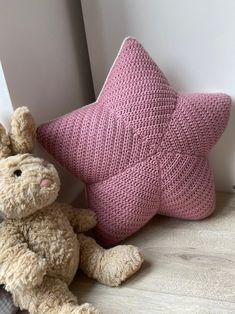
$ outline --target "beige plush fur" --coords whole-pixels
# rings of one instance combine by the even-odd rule
[[[76,297],[70,292],[68,286],[72,281],[77,270],[78,266],[90,277],[96,279],[103,284],[111,286],[117,286],[137,271],[143,262],[143,258],[138,249],[132,246],[117,246],[108,250],[103,249],[91,238],[82,233],[94,227],[96,223],[95,214],[87,209],[77,209],[65,204],[55,203],[60,187],[59,177],[55,167],[42,159],[33,157],[30,153],[33,149],[35,133],[35,125],[32,117],[27,108],[23,107],[16,110],[13,116],[11,131],[8,135],[2,126],[0,126],[0,213],[4,220],[0,226],[0,284],[4,284],[7,290],[12,293],[15,304],[22,309],[26,309],[32,314],[56,314],[99,313],[91,304],[78,305]]]

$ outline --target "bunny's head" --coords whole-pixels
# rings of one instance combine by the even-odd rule
[[[34,147],[36,128],[34,121],[29,111],[26,107],[21,107],[14,112],[12,120],[10,133],[8,134],[2,125],[0,125],[0,218],[20,219],[29,216],[38,210],[54,202],[58,195],[60,187],[60,182],[58,174],[54,166],[41,158],[37,158],[30,154]]]

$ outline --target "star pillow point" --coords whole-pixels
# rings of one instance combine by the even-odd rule
[[[96,102],[40,126],[38,130],[38,140],[60,163],[86,183],[89,206],[96,212],[98,223],[96,231],[97,236],[103,244],[111,245],[125,239],[143,226],[156,214],[161,214],[186,219],[202,219],[211,214],[215,206],[215,192],[213,175],[207,159],[207,154],[222,134],[227,124],[230,112],[231,100],[226,94],[218,93],[213,94],[199,93],[177,93],[170,85],[163,73],[137,40],[129,37],[123,43]]]

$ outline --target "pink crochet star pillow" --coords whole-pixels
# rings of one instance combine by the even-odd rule
[[[103,88],[96,102],[43,125],[38,128],[38,138],[42,145],[63,165],[86,183],[89,207],[96,212],[98,221],[96,235],[102,244],[111,245],[125,239],[146,224],[154,215],[159,214],[185,219],[195,220],[205,218],[213,212],[215,205],[215,193],[213,175],[208,162],[207,154],[222,134],[228,122],[231,103],[230,97],[221,93],[210,94],[198,93],[189,94],[175,92],[161,71],[141,45],[134,38],[127,38],[123,43],[119,53],[109,73]]]

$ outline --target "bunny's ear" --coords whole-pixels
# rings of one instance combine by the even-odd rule
[[[10,143],[10,139],[5,129],[1,123],[0,126],[0,159],[3,158],[5,158],[11,155]]]
[[[21,108],[16,109],[13,115],[11,123],[11,130],[10,134],[11,146],[12,153],[15,154],[31,153],[33,150],[35,142],[36,134],[36,126],[33,118],[30,112],[27,107],[19,107]]]

